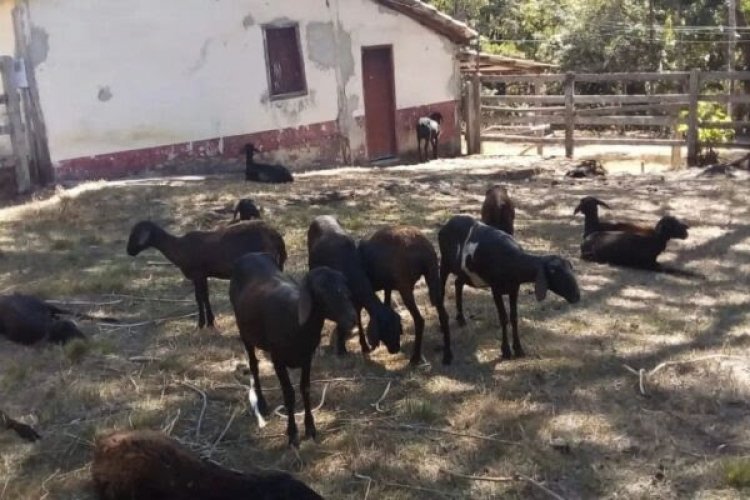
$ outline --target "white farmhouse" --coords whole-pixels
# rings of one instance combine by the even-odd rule
[[[438,110],[445,118],[440,154],[451,155],[460,152],[458,113],[460,97],[460,73],[458,54],[477,34],[466,25],[416,0],[0,0],[0,12],[12,2],[16,8],[16,44],[25,43],[26,65],[36,83],[52,161],[59,177],[78,178],[118,177],[165,162],[210,157],[238,158],[243,145],[251,141],[265,150],[264,158],[304,167],[366,162],[416,151],[415,121],[419,117]]]

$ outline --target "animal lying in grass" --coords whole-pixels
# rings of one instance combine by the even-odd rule
[[[591,196],[587,196],[582,198],[574,210],[574,215],[581,213],[584,215],[584,238],[590,234],[599,231],[621,231],[646,235],[654,234],[654,228],[637,224],[626,222],[618,222],[600,221],[598,213],[598,206],[610,209],[610,205],[595,197]]]
[[[268,183],[284,183],[293,182],[293,176],[287,167],[279,165],[259,163],[254,160],[254,154],[259,151],[252,143],[245,145],[246,163],[245,177],[246,181],[250,181]]]
[[[281,235],[272,227],[262,221],[255,220],[240,222],[211,231],[193,231],[179,237],[170,234],[153,222],[149,221],[141,221],[132,228],[127,246],[127,253],[131,256],[136,256],[144,250],[153,247],[160,251],[167,259],[178,267],[186,278],[193,282],[199,315],[197,327],[214,326],[214,316],[209,299],[208,277],[230,279],[234,261],[246,253],[262,251],[271,254],[278,266],[282,269],[287,257],[285,244]]]
[[[4,336],[13,342],[28,345],[44,340],[54,343],[63,344],[75,338],[86,338],[73,321],[60,317],[64,315],[90,320],[114,323],[117,319],[104,317],[99,318],[66,310],[47,303],[33,296],[20,294],[0,296],[0,335]]]
[[[272,471],[241,472],[228,469],[211,461],[203,460],[173,439],[155,431],[121,431],[98,437],[95,442],[91,471],[95,489],[100,500],[225,500],[248,499],[279,500],[314,500],[322,498],[314,491],[288,473]]]
[[[650,270],[658,270],[662,268],[657,262],[657,258],[665,249],[670,239],[687,239],[689,226],[672,216],[664,216],[659,221],[650,235],[640,234],[622,231],[600,231],[589,234],[581,244],[581,257],[585,260]]]
[[[300,387],[304,404],[306,437],[315,439],[316,433],[310,402],[310,374],[313,355],[320,342],[321,332],[325,318],[334,321],[341,329],[351,330],[357,320],[344,274],[324,266],[314,268],[307,273],[300,284],[295,283],[281,273],[270,256],[262,253],[249,253],[236,261],[230,282],[230,297],[241,338],[246,348],[253,377],[254,394],[250,394],[251,401],[257,401],[257,408],[262,414],[267,413],[267,406],[261,390],[257,359],[255,355],[256,348],[266,351],[269,355],[281,384],[288,417],[287,433],[290,445],[299,446],[299,437],[294,415],[295,398],[294,391],[287,372],[287,368],[301,368]]]

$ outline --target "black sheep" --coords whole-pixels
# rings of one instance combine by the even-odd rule
[[[244,198],[238,201],[234,209],[232,223],[239,221],[243,221],[257,219],[261,219],[261,215],[260,211],[252,199]]]
[[[434,112],[426,117],[420,117],[417,121],[416,128],[418,152],[420,162],[425,161],[428,157],[428,147],[432,146],[433,158],[437,160],[438,154],[438,143],[443,116],[438,112]],[[422,142],[424,142],[424,153],[422,149]]]
[[[505,187],[497,185],[487,190],[481,210],[481,217],[483,222],[488,225],[504,231],[510,235],[514,234],[515,207]]]
[[[585,260],[650,270],[656,270],[661,269],[656,259],[665,249],[669,239],[687,239],[689,226],[672,216],[663,216],[655,226],[653,234],[647,235],[621,231],[602,231],[592,233],[585,238],[581,245],[581,257]]]
[[[112,318],[97,318],[84,314],[71,312],[47,303],[35,297],[21,294],[0,296],[0,334],[17,343],[29,345],[45,339],[50,342],[63,344],[75,338],[86,339],[73,321],[59,318],[62,315],[69,315],[83,319],[111,322],[117,322]]]
[[[293,182],[293,177],[288,168],[281,165],[258,163],[254,161],[254,153],[260,151],[252,144],[250,143],[245,146],[246,163],[245,180],[250,181],[268,183],[284,183]]]
[[[307,242],[309,254],[309,268],[313,269],[320,266],[328,266],[341,272],[346,278],[358,316],[364,307],[370,317],[366,340],[360,320],[358,323],[359,339],[363,354],[378,346],[382,340],[390,353],[400,352],[401,318],[389,307],[380,302],[367,275],[359,254],[355,240],[343,230],[335,217],[323,215],[315,218],[308,229]],[[345,340],[350,330],[338,327],[336,341],[337,353],[342,355],[346,353]]]
[[[467,215],[459,215],[451,218],[440,230],[438,234],[441,256],[441,278],[443,291],[449,274],[455,274],[455,297],[459,324],[464,324],[462,294],[464,283],[476,288],[487,287],[491,289],[500,320],[502,331],[502,355],[505,359],[512,357],[507,337],[507,317],[502,296],[509,295],[510,317],[513,333],[513,350],[517,358],[524,355],[518,334],[517,313],[517,300],[521,283],[535,283],[535,293],[538,301],[544,300],[548,289],[572,303],[580,301],[580,291],[570,262],[556,255],[537,256],[525,252],[517,242],[507,233],[479,222]]]
[[[574,210],[574,215],[581,213],[584,215],[584,238],[593,232],[602,231],[622,231],[646,235],[654,234],[654,229],[636,224],[624,222],[609,222],[600,220],[598,214],[598,206],[610,209],[609,205],[601,200],[592,196],[587,196],[582,198]]]
[[[257,359],[254,352],[257,347],[269,353],[276,373],[281,384],[288,416],[288,433],[290,445],[299,446],[299,440],[294,414],[295,395],[286,368],[301,368],[300,387],[304,404],[306,437],[316,438],[316,433],[311,408],[309,391],[312,356],[319,345],[324,319],[335,321],[339,327],[351,329],[355,322],[355,314],[344,275],[327,267],[319,267],[311,270],[298,285],[282,274],[271,257],[262,253],[250,253],[239,259],[235,264],[230,283],[230,299],[232,303],[239,332],[248,354],[258,408],[261,413],[267,413],[267,406],[261,391]]]

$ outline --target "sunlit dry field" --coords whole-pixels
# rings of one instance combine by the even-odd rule
[[[45,439],[27,445],[8,432],[0,434],[0,498],[92,498],[89,469],[94,436],[112,429],[161,429],[204,456],[235,469],[259,468],[290,470],[328,498],[742,498],[750,481],[750,199],[746,180],[719,178],[696,179],[682,173],[612,176],[606,180],[571,180],[563,177],[564,161],[524,157],[439,160],[422,167],[354,168],[302,174],[292,186],[247,185],[236,177],[170,178],[111,183],[87,183],[42,200],[0,210],[0,290],[35,293],[79,311],[116,316],[124,323],[116,327],[80,322],[91,342],[23,347],[0,339],[0,408],[36,427]],[[262,430],[248,411],[244,355],[228,300],[228,281],[211,281],[211,298],[217,318],[216,330],[197,330],[192,285],[154,249],[132,258],[124,253],[129,230],[140,219],[153,219],[175,234],[226,224],[231,217],[227,211],[239,196],[253,197],[264,209],[264,217],[284,234],[290,257],[286,270],[299,278],[307,269],[305,234],[309,221],[318,214],[337,213],[344,227],[360,238],[387,224],[416,224],[434,243],[438,227],[454,213],[477,214],[487,186],[506,183],[517,204],[516,237],[529,252],[562,254],[573,262],[582,290],[582,302],[572,305],[553,295],[537,304],[529,284],[522,289],[519,310],[525,359],[500,361],[499,322],[488,291],[468,289],[465,294],[468,325],[462,329],[451,320],[455,362],[442,366],[437,318],[420,281],[417,300],[426,318],[424,366],[408,366],[413,340],[412,320],[395,295],[404,326],[403,353],[391,356],[381,347],[365,360],[353,334],[347,357],[336,357],[329,348],[329,324],[313,364],[312,396],[316,405],[325,389],[325,400],[316,415],[320,443],[304,441],[297,454],[286,447],[285,420],[275,415]],[[633,271],[582,262],[578,257],[583,221],[571,215],[580,196],[596,194],[614,207],[607,217],[652,223],[667,212],[690,224],[690,239],[670,242],[662,261],[704,275],[705,279]],[[271,363],[263,358],[260,367],[270,406],[283,404]],[[455,315],[451,277],[445,294],[449,313]]]

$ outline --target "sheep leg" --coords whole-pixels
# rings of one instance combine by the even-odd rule
[[[438,141],[437,137],[433,137],[435,138],[431,139],[432,146],[433,152],[433,158],[436,159],[438,158],[438,148],[437,150]]]
[[[288,419],[287,434],[290,446],[299,447],[299,440],[298,431],[295,420],[295,396],[293,387],[290,380],[286,366],[273,356],[272,358],[274,369],[280,382],[283,393],[285,408],[288,414]]]
[[[455,298],[457,313],[456,319],[459,326],[466,326],[466,321],[464,316],[463,307],[463,288],[465,283],[463,279],[457,276],[454,283],[455,291]]]
[[[209,287],[207,278],[204,278],[204,285],[202,289],[203,293],[203,300],[206,316],[206,323],[208,327],[214,327],[214,314],[213,314],[209,298]]]
[[[452,363],[453,357],[451,347],[449,321],[448,314],[443,303],[441,302],[435,306],[437,310],[440,325],[443,335],[443,357],[442,362],[444,365],[448,365]]]
[[[508,319],[501,293],[493,289],[492,292],[495,303],[499,316],[502,332],[502,343],[501,345],[502,359],[510,359],[512,355],[508,340],[507,329],[508,323]]]
[[[302,395],[304,407],[305,438],[310,438],[316,441],[317,434],[311,409],[310,392],[310,381],[311,359],[307,359],[302,366],[300,381],[300,391]]]
[[[202,292],[202,287],[201,280],[198,279],[193,281],[196,301],[198,308],[199,317],[198,318],[198,328],[202,328],[205,326],[206,322],[205,314],[203,305]]]
[[[518,332],[517,303],[519,290],[515,289],[509,293],[510,316],[513,339],[513,349],[515,357],[524,357],[525,354],[521,346],[520,339]]]
[[[384,291],[384,304],[389,307],[392,308],[392,303],[391,296],[392,290],[389,288],[385,288]]]
[[[251,371],[253,379],[253,389],[256,395],[258,411],[264,416],[268,416],[268,406],[262,394],[259,375],[258,361],[256,357],[254,347],[252,346],[246,346]]]
[[[359,340],[361,348],[363,354],[368,354],[371,350],[366,338],[363,327],[361,319],[361,308],[357,315],[357,324]]]
[[[422,359],[421,350],[423,336],[424,326],[425,323],[416,304],[412,290],[406,289],[399,291],[405,306],[413,318],[415,331],[415,340],[413,352],[410,361],[411,365],[416,365],[420,363]]]

